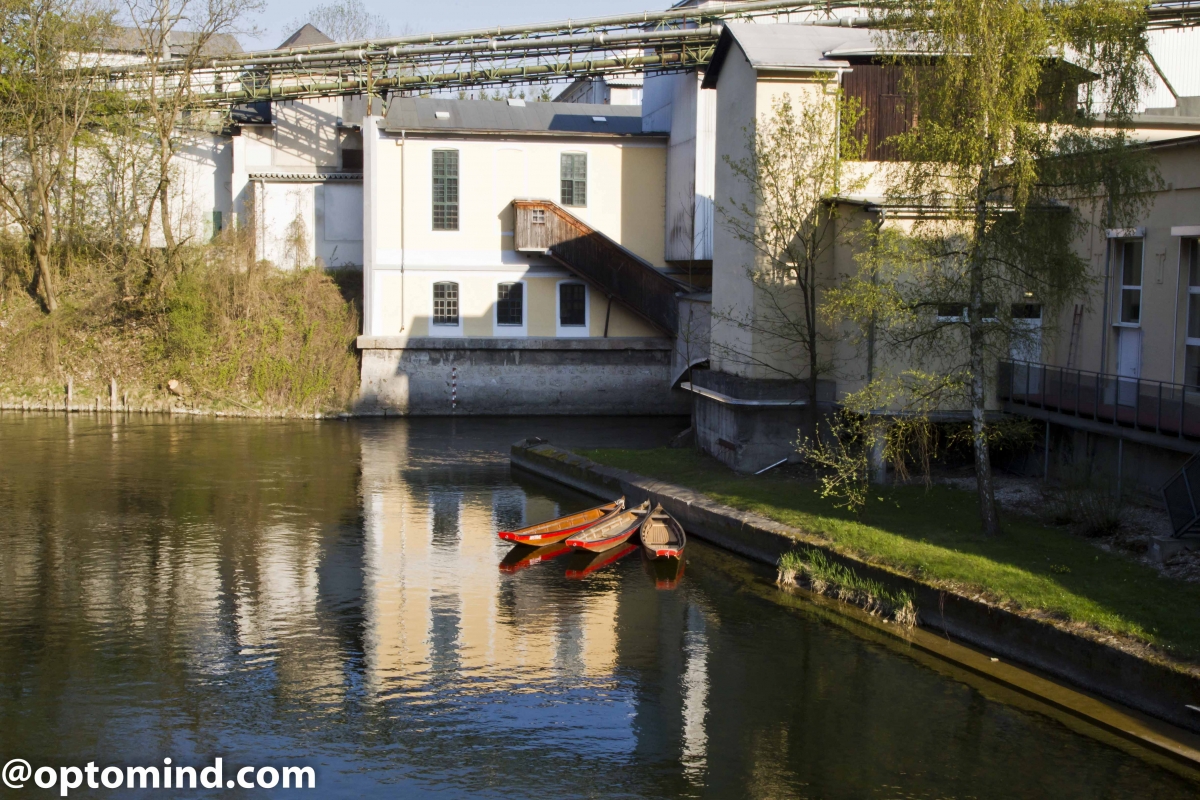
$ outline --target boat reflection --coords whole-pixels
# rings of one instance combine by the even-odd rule
[[[565,543],[559,542],[540,547],[528,545],[518,545],[514,547],[504,556],[499,565],[500,571],[511,574],[567,553],[571,550]]]
[[[581,579],[615,562],[637,550],[641,546],[635,543],[597,553],[592,553],[584,551],[575,554],[569,562],[569,566],[565,573],[565,577],[572,579]]]
[[[685,570],[685,561],[681,558],[643,558],[643,564],[647,572],[655,580],[655,588],[661,590],[672,590],[676,588],[683,577]]]

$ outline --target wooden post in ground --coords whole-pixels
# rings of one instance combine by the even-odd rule
[[[73,376],[68,376],[66,388],[66,404],[65,409],[68,413],[71,409],[73,398]]]
[[[117,398],[118,400],[117,383],[115,377],[110,379],[110,411],[113,411],[117,409]]]

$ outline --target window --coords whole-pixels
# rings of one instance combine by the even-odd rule
[[[342,149],[342,169],[348,171],[362,171],[363,167],[363,150],[357,149]]]
[[[433,230],[458,230],[459,226],[458,212],[459,176],[459,154],[457,150],[434,150],[433,155]]]
[[[952,303],[948,304],[937,304],[937,321],[942,322],[960,322],[966,319],[966,306],[962,304]]]
[[[1181,241],[1183,265],[1187,269],[1188,279],[1187,326],[1186,332],[1185,371],[1184,382],[1190,386],[1200,386],[1200,240],[1193,238]]]
[[[561,158],[561,203],[565,206],[587,206],[587,156],[583,153],[562,153]]]
[[[545,209],[538,208],[532,210],[532,224],[545,224]]]
[[[523,284],[518,282],[498,284],[496,321],[499,326],[520,326],[524,325],[523,310]]]
[[[459,285],[454,282],[438,282],[433,285],[433,325],[457,326],[459,322]]]
[[[586,325],[586,285],[579,283],[561,283],[559,287],[559,323],[561,327],[582,327]]]
[[[1119,258],[1119,274],[1121,283],[1120,294],[1120,323],[1135,325],[1140,324],[1143,242],[1139,240],[1122,240],[1117,242]]]

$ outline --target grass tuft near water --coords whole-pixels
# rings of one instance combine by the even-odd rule
[[[814,485],[788,477],[741,477],[713,459],[690,450],[662,448],[653,450],[588,450],[579,452],[597,462],[692,488],[725,505],[762,515],[804,531],[799,545],[816,544],[886,567],[931,584],[1050,620],[1101,639],[1110,633],[1134,644],[1149,645],[1174,663],[1200,664],[1200,585],[1161,576],[1153,567],[1100,549],[1081,537],[1033,518],[1004,516],[1004,535],[987,538],[979,529],[976,494],[943,486],[874,488],[860,518],[833,506]]]
[[[778,562],[777,582],[784,586],[798,585],[800,579],[806,581],[813,592],[834,597],[862,608],[868,613],[908,627],[913,627],[917,621],[916,609],[912,595],[905,591],[891,592],[878,582],[863,578],[852,569],[832,561],[821,551],[810,547],[783,553]]]

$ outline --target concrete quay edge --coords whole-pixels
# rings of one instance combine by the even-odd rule
[[[625,495],[632,504],[647,499],[659,503],[682,523],[689,534],[757,562],[774,566],[781,554],[801,545],[822,550],[830,558],[894,590],[905,590],[915,595],[920,627],[910,634],[882,622],[879,627],[925,651],[954,662],[982,676],[1194,768],[1200,763],[1200,714],[1186,707],[1200,704],[1200,678],[1065,631],[1045,621],[1022,616],[975,599],[926,584],[878,565],[837,552],[803,531],[755,514],[727,507],[691,489],[600,464],[535,439],[512,444],[509,461],[514,466],[605,500]],[[1049,676],[1049,680],[1013,666],[1030,667]],[[980,648],[1001,659],[996,661],[972,648]],[[949,635],[968,646],[944,640]],[[1120,703],[1125,709],[1111,707],[1110,702]]]

